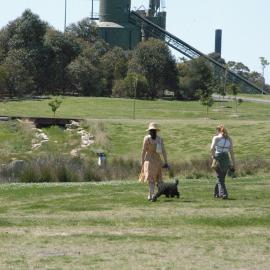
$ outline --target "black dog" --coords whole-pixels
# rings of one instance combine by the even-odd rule
[[[178,199],[180,196],[180,192],[179,194],[178,188],[179,180],[177,179],[175,179],[175,183],[163,183],[159,185],[158,186],[158,191],[154,196],[152,199],[153,202],[157,200],[157,198],[161,196],[161,195],[165,195],[167,198],[170,197],[175,197],[175,195]]]

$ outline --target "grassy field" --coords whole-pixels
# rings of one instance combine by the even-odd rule
[[[209,154],[209,148],[211,143],[211,139],[214,134],[215,128],[221,121],[207,120],[181,120],[177,121],[159,120],[158,122],[161,126],[162,130],[160,133],[164,139],[168,153],[172,161],[181,159],[186,160],[194,158],[206,158]],[[227,126],[235,144],[235,151],[239,159],[251,157],[258,157],[268,159],[270,154],[270,148],[264,146],[270,142],[268,135],[270,132],[270,125],[265,121],[253,121],[225,120],[221,122]],[[112,139],[110,143],[110,152],[115,155],[123,155],[133,157],[137,157],[140,153],[143,136],[147,133],[145,131],[148,121],[137,121],[133,122],[127,121],[107,123],[108,136]]]
[[[129,99],[96,98],[74,97],[64,97],[63,102],[56,114],[57,117],[74,117],[92,119],[133,119],[133,108],[134,100]],[[201,106],[198,101],[190,102],[168,101],[153,101],[137,100],[135,104],[136,108],[135,119],[168,119],[172,120],[181,119],[202,119],[206,117],[205,107]],[[226,102],[224,107],[222,102],[216,102],[210,110],[210,119],[219,120],[229,119],[252,120],[269,120],[270,115],[269,104],[258,104],[249,102],[245,102],[238,107],[239,113],[235,116],[234,109],[234,102]],[[48,105],[49,99],[43,99],[41,100],[27,100],[3,102],[0,103],[0,115],[31,116],[47,116],[52,117],[53,115]]]
[[[39,184],[0,184],[0,270],[19,269],[137,269],[178,269],[189,270],[206,269],[269,270],[270,235],[269,194],[270,189],[269,170],[261,170],[258,176],[234,180],[228,179],[228,185],[230,200],[216,200],[212,198],[214,178],[195,180],[186,180],[182,174],[180,179],[181,199],[162,199],[155,203],[149,203],[146,199],[148,186],[132,181],[116,181],[99,183]],[[209,147],[216,125],[222,122],[228,127],[234,141],[237,161],[249,159],[260,164],[260,159],[269,160],[270,152],[270,127],[269,123],[270,115],[269,105],[245,102],[239,106],[239,114],[234,113],[233,102],[217,103],[211,108],[209,116],[205,116],[205,109],[197,102],[157,101],[136,101],[136,114],[133,120],[133,100],[97,98],[63,98],[63,104],[57,112],[57,117],[75,117],[87,119],[83,126],[96,136],[96,143],[82,153],[94,157],[97,149],[103,148],[110,161],[114,157],[139,161],[142,141],[148,122],[153,120],[161,124],[161,135],[164,139],[170,163],[209,158]],[[29,123],[10,122],[0,122],[0,160],[2,164],[12,159],[27,159],[46,154],[70,156],[70,151],[80,145],[80,137],[57,127],[42,129],[49,137],[49,142],[43,145],[37,150],[30,149],[34,133]],[[52,116],[47,100],[27,100],[0,103],[0,115],[37,116]]]
[[[83,156],[96,160],[96,152],[102,150],[106,153],[109,162],[113,159],[123,159],[139,162],[142,143],[149,121],[153,120],[159,123],[161,127],[161,135],[164,140],[170,163],[178,162],[177,171],[181,176],[189,178],[207,176],[201,172],[197,176],[192,172],[180,169],[182,163],[209,159],[209,148],[216,126],[222,122],[226,125],[234,141],[237,161],[251,160],[256,162],[260,168],[260,174],[268,174],[270,170],[269,165],[262,166],[260,160],[269,162],[270,148],[265,146],[270,145],[270,127],[269,123],[270,115],[269,104],[260,104],[245,102],[239,106],[239,114],[235,115],[232,102],[216,102],[214,106],[210,111],[209,118],[205,114],[204,107],[197,102],[161,101],[136,101],[136,119],[132,119],[133,105],[133,100],[102,98],[79,98],[65,97],[57,115],[65,117],[77,117],[86,119],[83,126],[96,136],[96,143],[81,152]],[[13,159],[21,159],[25,160],[32,159],[41,155],[57,155],[69,158],[72,150],[80,147],[80,138],[77,134],[68,132],[58,127],[47,128],[42,130],[49,136],[49,141],[36,150],[31,150],[31,142],[34,136],[31,124],[13,122],[0,122],[0,161],[3,165]],[[32,115],[48,116],[52,114],[47,104],[48,100],[28,100],[0,103],[0,109],[3,115]],[[248,169],[249,165],[245,165],[246,168],[241,175],[253,174],[253,168]]]
[[[208,158],[211,139],[214,134],[215,128],[221,121],[206,119],[195,119],[193,120],[158,120],[162,130],[160,134],[164,139],[170,162],[181,160],[200,159]],[[79,146],[80,142],[79,136],[56,127],[47,128],[43,131],[49,136],[50,141],[37,150],[31,150],[31,141],[33,138],[33,132],[26,127],[15,122],[8,123],[4,122],[0,123],[0,151],[1,155],[0,159],[3,162],[12,158],[26,158],[32,155],[38,155],[44,153],[64,154],[69,155],[71,150]],[[98,143],[91,146],[88,150],[84,150],[85,154],[94,156],[95,151],[99,149],[103,149],[109,157],[121,157],[129,159],[139,159],[143,139],[149,120],[111,120],[90,120],[87,125],[91,127],[98,125],[102,125],[107,138],[104,143]],[[223,123],[227,126],[234,141],[236,154],[238,159],[256,158],[265,159],[269,159],[270,153],[270,147],[266,147],[270,142],[270,124],[266,121],[258,121],[224,120]]]
[[[0,186],[0,269],[6,270],[13,269],[55,269],[150,269],[194,269],[223,269],[268,270],[270,262],[269,252],[270,230],[270,196],[270,178],[242,178],[235,180],[228,180],[228,188],[231,200],[217,200],[212,198],[214,180],[180,180],[181,199],[160,198],[156,203],[151,203],[146,200],[147,186],[136,182],[117,182],[66,184],[16,184]]]
[[[245,102],[239,106],[239,113],[235,115],[232,101],[224,104],[217,102],[210,111],[209,118],[205,114],[205,108],[197,102],[159,101],[136,101],[136,120],[132,119],[133,113],[133,100],[102,98],[79,98],[65,97],[57,115],[59,117],[75,117],[87,119],[89,127],[99,124],[103,124],[107,137],[106,145],[94,145],[91,150],[95,151],[102,146],[109,156],[123,156],[127,158],[138,158],[143,137],[149,121],[153,120],[159,123],[162,129],[161,133],[166,143],[168,151],[172,160],[179,159],[204,158],[208,156],[209,145],[217,123],[224,123],[228,128],[234,140],[237,154],[240,159],[254,156],[268,159],[270,152],[270,148],[264,146],[270,143],[269,133],[270,105]],[[1,123],[0,135],[1,157],[11,158],[12,156],[19,157],[31,152],[31,134],[26,128],[13,124]],[[31,101],[13,101],[0,104],[0,115],[45,116],[52,116],[47,100]],[[39,152],[52,151],[62,153],[68,153],[79,144],[78,137],[68,134],[64,131],[56,128],[49,128],[44,131],[51,138],[50,142],[42,147]]]

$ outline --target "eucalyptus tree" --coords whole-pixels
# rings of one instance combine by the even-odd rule
[[[263,93],[265,85],[265,80],[264,76],[265,68],[270,64],[266,58],[265,57],[261,57],[259,58],[261,63],[262,69],[262,93]]]
[[[114,47],[113,49],[109,50],[101,57],[100,64],[104,79],[105,79],[106,83],[106,95],[111,95],[112,93],[112,89],[115,82],[115,81],[124,79],[126,77],[128,69],[128,53],[123,50],[122,48],[118,47]]]
[[[266,58],[262,57],[259,58],[261,63],[262,69],[262,76],[264,77],[265,68],[270,64]]]
[[[47,27],[47,23],[43,22],[38,16],[27,9],[23,12],[21,16],[11,22],[1,30],[0,36],[1,52],[1,61],[8,69],[9,77],[15,79],[14,83],[9,78],[9,88],[12,93],[24,93],[28,85],[33,85],[35,91],[43,87],[44,77],[44,69],[47,65],[46,60],[46,53],[43,44]],[[32,92],[33,87],[29,87],[29,92]],[[12,69],[12,61],[14,61],[14,66]],[[23,89],[17,88],[21,85]],[[24,77],[26,81],[23,83]],[[18,77],[19,73],[22,76]],[[18,58],[16,59],[15,54]]]
[[[47,67],[47,78],[48,84],[47,88],[50,94],[65,94],[69,86],[69,81],[67,69],[68,65],[81,53],[82,49],[81,45],[78,41],[73,35],[69,34],[65,34],[59,31],[50,28],[46,32],[44,44],[47,50],[47,55],[49,64]]]
[[[150,39],[147,41],[139,44],[134,50],[131,55],[131,58],[129,62],[129,73],[137,73],[143,75],[147,79],[149,86],[149,96],[155,98],[162,95],[164,89],[175,90],[178,86],[178,71],[176,65],[176,61],[170,51],[167,45],[163,42],[159,40],[154,39]]]
[[[3,94],[7,93],[8,89],[7,90],[8,74],[6,68],[2,65],[0,65],[0,96],[5,95]]]
[[[191,99],[197,99],[198,97],[197,93],[199,88],[204,93],[209,88],[210,82],[214,86],[214,82],[210,66],[202,57],[196,59],[184,62],[179,64],[178,67],[180,79],[180,90],[184,98]],[[214,92],[214,90],[212,91],[213,87],[212,86],[211,91]]]
[[[82,39],[84,41],[91,43],[93,43],[99,40],[98,34],[97,27],[96,23],[94,22],[89,18],[84,18],[84,19],[76,23],[71,24],[66,28],[66,32],[74,35],[78,38]]]
[[[79,95],[88,96],[102,96],[103,91],[105,82],[102,78],[100,70],[97,66],[92,63],[90,59],[87,58],[80,55],[73,61],[68,65],[67,69],[71,86]]]
[[[33,74],[30,72],[34,70],[34,64],[27,50],[23,49],[14,49],[10,50],[1,67],[5,70],[6,75],[6,79],[5,81],[6,87],[11,97],[16,96],[22,97],[22,96],[33,93],[35,89],[35,83]]]
[[[106,95],[106,91],[104,90],[106,87],[106,81],[103,75],[101,60],[108,50],[107,46],[104,42],[98,41],[90,45],[85,46],[81,53],[68,65],[67,69],[69,78],[69,82],[71,83],[71,87],[75,89],[78,94],[88,96],[101,96]]]

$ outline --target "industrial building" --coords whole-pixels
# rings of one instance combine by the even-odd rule
[[[149,0],[149,7],[147,8],[141,7],[132,12],[131,7],[131,0],[99,0],[99,9],[98,24],[97,24],[99,36],[112,46],[119,46],[126,50],[131,50],[136,47],[138,43],[151,37],[163,40],[169,46],[173,49],[179,52],[190,59],[194,59],[198,57],[202,57],[212,65],[216,74],[221,74],[220,79],[225,74],[227,80],[233,83],[238,83],[241,85],[245,85],[246,92],[255,93],[261,93],[262,89],[238,74],[230,70],[224,65],[210,56],[203,53],[174,35],[166,31],[166,19],[167,15],[164,9],[164,0]],[[216,30],[215,45],[215,54],[221,57],[222,51],[222,29]],[[93,17],[93,7],[92,9],[92,19]],[[93,0],[92,1],[92,8],[93,6]]]
[[[147,39],[152,36],[145,30],[143,25],[140,26],[130,23],[131,0],[100,0],[99,7],[99,17],[98,30],[99,36],[112,46],[118,46],[123,48],[127,50],[132,49],[137,46],[138,43],[143,40]],[[166,28],[166,13],[161,6],[161,0],[149,0],[149,9],[140,8],[136,11],[141,15],[150,21],[164,29]]]

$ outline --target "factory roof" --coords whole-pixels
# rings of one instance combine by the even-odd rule
[[[98,25],[98,27],[103,28],[103,27],[106,28],[124,28],[124,26],[118,24],[113,22],[99,22]]]

